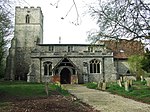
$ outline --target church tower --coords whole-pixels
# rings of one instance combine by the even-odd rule
[[[35,42],[38,43],[42,43],[43,39],[43,15],[41,11],[41,8],[39,7],[35,8],[33,7],[29,8],[25,7],[24,8],[16,7],[15,20],[15,37],[17,40],[17,44],[16,44],[17,46],[15,47],[33,47],[35,46]]]
[[[29,71],[29,66],[31,62],[31,57],[30,59],[31,52],[36,46],[36,44],[39,44],[43,42],[43,15],[40,7],[35,8],[33,7],[27,8],[29,7],[19,8],[21,7],[16,7],[15,14],[15,26],[14,37],[12,40],[11,47],[9,50],[9,55],[7,59],[6,75],[6,79],[17,80],[26,80],[27,76],[27,74]]]

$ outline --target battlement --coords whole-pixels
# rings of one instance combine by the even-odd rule
[[[16,9],[40,9],[42,8],[38,6],[36,7],[33,6],[29,7],[25,6],[25,7],[16,6]]]
[[[39,40],[37,39],[41,40],[41,44],[42,43],[43,37],[43,15],[42,11],[40,7],[32,7],[34,6],[28,7],[27,6],[23,7],[18,6],[16,7],[15,16],[15,28],[16,32],[20,32],[18,33],[16,33],[17,42],[16,46],[19,47],[34,47],[35,41]],[[21,28],[21,32],[20,30]]]
[[[32,7],[23,6],[25,7],[16,6],[16,11],[17,13],[15,14],[20,13],[19,15],[20,17],[21,12],[23,14],[24,13],[25,15],[26,11],[28,13],[33,12],[32,16],[34,13],[35,15],[40,12],[43,17],[43,14],[41,8],[42,7],[36,6],[38,7],[30,6]],[[18,16],[17,14],[16,16]],[[36,14],[36,12],[37,12],[37,13]]]

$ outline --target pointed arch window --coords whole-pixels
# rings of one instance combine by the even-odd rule
[[[52,75],[52,62],[46,61],[48,62],[44,62],[43,64],[44,68],[44,75]]]
[[[27,13],[25,20],[26,18],[26,23],[29,24],[30,22],[30,17]]]
[[[98,60],[94,59],[90,61],[90,73],[100,73],[101,67],[100,63],[101,64],[102,63]]]

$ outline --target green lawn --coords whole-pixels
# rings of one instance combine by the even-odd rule
[[[3,94],[10,96],[14,96],[25,97],[42,96],[43,96],[47,95],[45,93],[44,84],[33,83],[17,82],[4,82],[2,83],[1,81],[0,86],[0,93]]]
[[[0,82],[0,96],[17,97],[25,98],[28,97],[26,98],[31,97],[43,97],[47,96],[47,95],[45,91],[45,84],[43,83],[35,83],[19,82]],[[59,94],[67,95],[69,94],[68,91],[63,89],[59,86],[55,84],[49,84],[48,86],[49,90],[49,94],[51,94],[51,92],[55,91],[61,93]]]
[[[112,93],[115,94],[116,94],[129,98],[139,101],[143,102],[148,103],[150,104],[150,89],[149,87],[144,84],[146,84],[145,82],[135,81],[134,83],[133,81],[133,86],[131,87],[129,91],[125,91],[124,87],[120,87],[119,85],[115,83],[109,84],[107,91]]]

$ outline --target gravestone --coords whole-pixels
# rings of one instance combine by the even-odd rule
[[[147,86],[150,87],[150,77],[146,78],[145,78]]]
[[[129,91],[129,82],[127,81],[124,82],[125,90],[125,91]]]
[[[117,80],[117,83],[121,88],[122,86],[121,80]]]
[[[142,83],[144,81],[144,77],[142,76],[140,76],[141,80]]]
[[[103,82],[102,85],[102,90],[105,91],[106,89],[106,82]]]
[[[133,84],[133,80],[131,78],[129,81],[129,86],[132,86]]]
[[[98,85],[97,89],[105,91],[103,90],[106,90],[106,82],[99,82]]]

